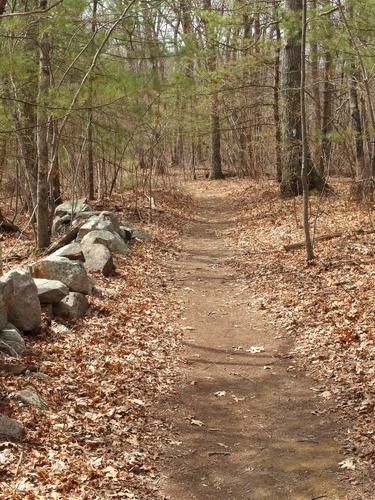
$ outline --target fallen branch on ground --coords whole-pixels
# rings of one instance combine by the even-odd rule
[[[50,254],[66,245],[70,243],[77,237],[78,233],[79,230],[86,221],[82,221],[71,228],[69,232],[65,234],[56,241],[54,242],[47,248],[46,253]]]
[[[344,236],[346,234],[343,232],[337,232],[335,233],[327,234],[317,237],[314,239],[314,243],[317,242],[326,241]],[[297,242],[299,243],[287,244],[289,245],[284,245],[284,250],[288,252],[291,251],[303,248],[305,247],[305,242]],[[375,233],[375,229],[368,230],[360,229],[355,231],[352,234],[360,235],[373,234]]]

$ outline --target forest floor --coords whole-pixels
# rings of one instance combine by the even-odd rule
[[[332,271],[324,271],[327,261],[321,257],[312,271],[305,265],[303,250],[294,255],[285,253],[281,244],[302,239],[302,227],[293,228],[299,208],[279,200],[274,186],[230,181],[195,183],[190,186],[194,201],[194,216],[184,229],[183,252],[177,267],[178,296],[185,306],[181,322],[184,333],[182,360],[185,364],[175,398],[166,400],[160,411],[175,432],[175,440],[167,451],[163,469],[162,494],[171,500],[198,499],[336,499],[373,498],[367,465],[354,455],[343,453],[359,448],[368,460],[371,446],[366,442],[372,437],[371,409],[366,406],[374,379],[370,336],[364,335],[362,347],[359,339],[342,338],[326,330],[331,323],[330,317],[323,321],[319,306],[313,310],[308,297],[327,293],[316,277],[325,274],[325,279],[332,279]],[[353,416],[354,402],[345,393],[341,400],[337,397],[344,389],[356,393],[356,404],[363,409]],[[362,361],[367,380],[353,373],[353,358],[355,367]],[[340,202],[335,198],[324,202],[327,215]],[[349,445],[345,440],[346,429],[353,430],[356,429]],[[340,218],[345,217],[344,232],[348,231],[348,206],[344,215],[340,209]],[[329,301],[322,305],[328,311],[337,307]],[[340,258],[346,267],[346,252],[330,258]],[[321,328],[312,333],[311,322],[320,323]],[[337,370],[337,380],[325,372]],[[347,367],[343,369],[341,357],[347,357]],[[344,307],[340,313],[342,319],[349,313]],[[358,331],[358,323],[352,320],[352,330]],[[350,413],[343,411],[344,404],[349,405]],[[299,320],[306,329],[297,328]],[[350,375],[343,381],[345,369]],[[338,220],[331,220],[336,230]],[[350,300],[350,310],[357,304]]]
[[[221,498],[230,499],[372,499],[369,467],[374,459],[374,390],[375,235],[357,233],[358,229],[373,230],[372,211],[349,201],[346,184],[339,183],[340,196],[324,199],[312,198],[313,214],[318,210],[317,233],[343,231],[343,237],[316,244],[317,263],[307,267],[303,249],[287,253],[282,246],[303,239],[300,200],[280,201],[275,183],[228,179],[220,182],[197,181],[168,192],[154,192],[157,208],[149,224],[146,209],[141,206],[142,226],[152,234],[151,242],[134,243],[131,256],[117,259],[117,273],[109,277],[95,276],[97,285],[111,292],[91,299],[87,317],[64,325],[46,323],[40,335],[26,339],[28,352],[22,363],[34,366],[40,371],[19,376],[0,373],[1,393],[0,410],[23,424],[27,433],[24,443],[0,443],[0,498],[145,499],[168,498],[172,500]],[[29,227],[21,237],[3,236],[3,270],[35,260]],[[130,194],[101,202],[100,208],[116,211],[120,217],[139,224],[133,198]],[[21,405],[8,396],[29,384],[36,388],[49,406],[47,411]]]

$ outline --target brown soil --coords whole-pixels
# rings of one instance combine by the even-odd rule
[[[338,463],[346,458],[340,451],[341,445],[335,438],[337,427],[334,414],[326,411],[328,405],[311,390],[315,383],[303,373],[288,369],[294,362],[291,354],[292,340],[282,330],[278,332],[249,294],[244,280],[229,264],[228,260],[235,258],[235,250],[226,244],[224,232],[236,228],[236,213],[218,185],[195,193],[197,208],[196,218],[187,226],[183,240],[184,253],[178,264],[179,293],[185,305],[184,317],[181,321],[185,333],[183,358],[185,362],[180,390],[173,401],[169,401],[163,409],[164,416],[172,425],[176,441],[167,453],[163,466],[162,495],[173,500],[196,499],[331,499],[362,498],[353,494]],[[252,347],[260,347],[261,352],[247,352]]]

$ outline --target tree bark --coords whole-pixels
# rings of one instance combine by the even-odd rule
[[[332,59],[330,54],[327,50],[325,56],[324,81],[324,96],[323,109],[322,132],[321,152],[319,168],[321,173],[325,173],[330,161],[332,146],[332,141],[329,135],[333,130],[333,121],[334,99],[334,86],[331,80],[332,64]]]
[[[210,122],[211,130],[210,129],[211,141],[211,154],[209,178],[212,179],[223,179],[221,153],[221,131],[220,126],[219,103],[217,88],[217,82],[213,81],[211,85]],[[218,48],[209,46],[214,42],[215,37],[211,32],[208,21],[205,20],[206,41],[208,53],[208,69],[212,74],[216,69],[217,65],[215,51]],[[203,0],[203,7],[207,12],[211,10],[211,0]]]
[[[50,223],[48,201],[48,181],[49,159],[48,136],[48,111],[46,107],[50,83],[50,50],[49,35],[45,28],[44,23],[40,22],[41,33],[39,42],[40,52],[39,75],[38,97],[37,118],[37,141],[38,163],[37,198],[37,246],[39,250],[48,247],[50,240]],[[48,0],[41,0],[39,4],[40,9],[46,9],[48,6]]]
[[[280,55],[281,47],[280,49],[281,36],[280,27],[278,22],[275,29],[276,35],[276,48],[274,62],[274,97],[273,108],[274,112],[275,132],[276,174],[277,180],[280,184],[282,180],[282,165],[281,146],[282,136],[280,118]]]
[[[286,28],[286,36],[282,72],[282,97],[283,101],[282,126],[282,180],[280,186],[280,192],[283,197],[294,197],[302,194],[302,182],[301,178],[302,154],[301,101],[300,97],[301,79],[301,34],[302,0],[287,0],[287,9],[293,21],[293,27]],[[324,179],[319,175],[314,166],[307,145],[307,161],[306,170],[308,174],[308,183],[309,189],[323,190],[326,186]]]
[[[95,196],[94,179],[94,166],[93,143],[93,95],[94,92],[93,87],[93,77],[91,73],[89,84],[89,103],[88,120],[87,141],[88,155],[87,162],[88,160],[87,167],[88,195],[89,200],[93,200]],[[97,6],[98,0],[93,0],[92,16],[92,20],[91,27],[92,33],[95,33],[97,28]]]

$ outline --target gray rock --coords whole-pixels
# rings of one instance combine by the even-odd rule
[[[138,228],[134,228],[132,231],[132,237],[137,240],[140,241],[148,241],[152,238],[151,237],[145,230]]]
[[[120,222],[116,215],[112,212],[108,211],[102,211],[98,216],[98,220],[103,221],[110,221],[114,229],[118,234],[119,232],[120,226]]]
[[[6,327],[0,331],[0,351],[12,357],[17,358],[23,354],[26,349],[25,342],[23,338],[20,333],[14,325],[8,323]]]
[[[44,313],[47,317],[48,319],[52,320],[54,316],[53,313],[53,304],[51,303],[47,304],[41,304],[42,308],[42,313]]]
[[[0,441],[17,441],[22,440],[25,436],[25,431],[23,427],[17,422],[15,420],[8,417],[6,415],[0,414]]]
[[[121,237],[122,237],[124,241],[131,241],[132,237],[132,233],[133,231],[131,227],[127,226],[121,225],[118,232]]]
[[[57,316],[68,319],[77,319],[83,317],[89,307],[89,304],[86,296],[80,293],[72,292],[60,302],[54,305],[54,314]]]
[[[85,259],[80,244],[76,242],[73,242],[59,249],[50,255],[54,256],[58,256],[65,257],[71,260],[74,260],[84,262]]]
[[[143,229],[139,228],[130,222],[124,221],[122,222],[121,223],[121,228],[128,231],[132,233],[132,238],[136,239],[139,241],[147,241],[151,239],[151,236]]]
[[[71,221],[71,216],[69,215],[65,215],[61,217],[57,216],[54,217],[52,225],[52,235],[62,233],[65,228],[67,228]]]
[[[81,245],[85,253],[85,247],[87,248],[94,244],[100,244],[105,245],[108,249],[114,253],[118,253],[124,255],[130,254],[130,249],[123,240],[117,233],[112,233],[108,231],[96,230],[86,235],[82,240]]]
[[[7,315],[7,309],[6,304],[4,299],[3,290],[4,286],[0,281],[0,330],[6,326],[8,322]]]
[[[93,295],[97,297],[113,297],[117,296],[118,292],[116,289],[112,288],[108,288],[94,287],[93,290]]]
[[[35,388],[31,386],[27,386],[25,389],[18,391],[14,394],[15,399],[22,403],[26,405],[33,406],[43,410],[47,410],[48,406],[43,400],[39,392]]]
[[[77,222],[83,222],[84,220],[88,220],[98,216],[102,212],[98,211],[91,210],[91,211],[77,213],[74,217],[74,221]]]
[[[91,245],[85,245],[84,248],[85,264],[85,268],[90,271],[100,271],[104,276],[108,276],[114,269],[114,265],[112,255],[109,249],[105,246],[101,244],[96,243]]]
[[[42,304],[51,304],[56,303],[62,300],[69,293],[69,289],[65,284],[60,281],[47,279],[34,278],[34,281],[37,287],[39,299]]]
[[[57,206],[55,210],[55,216],[61,217],[65,215],[75,216],[77,214],[81,212],[91,211],[91,208],[86,198],[75,200],[69,200]]]
[[[38,296],[38,292],[29,270],[19,268],[12,270],[4,275],[0,280],[0,282],[3,286],[3,295],[7,311],[8,320],[18,328],[23,331],[31,331],[39,328],[41,323],[41,308]]]
[[[41,278],[62,281],[71,291],[85,293],[89,293],[90,287],[90,282],[86,271],[82,263],[78,261],[72,261],[65,257],[53,256],[52,255],[35,263],[31,266],[33,278]]]
[[[78,242],[82,241],[85,236],[90,233],[97,230],[102,231],[107,231],[112,233],[116,231],[115,230],[110,220],[98,220],[96,216],[85,223],[79,230],[76,240]]]
[[[71,330],[65,325],[61,323],[59,323],[53,320],[51,323],[51,329],[53,332],[54,333],[58,335],[66,335],[71,333]]]

